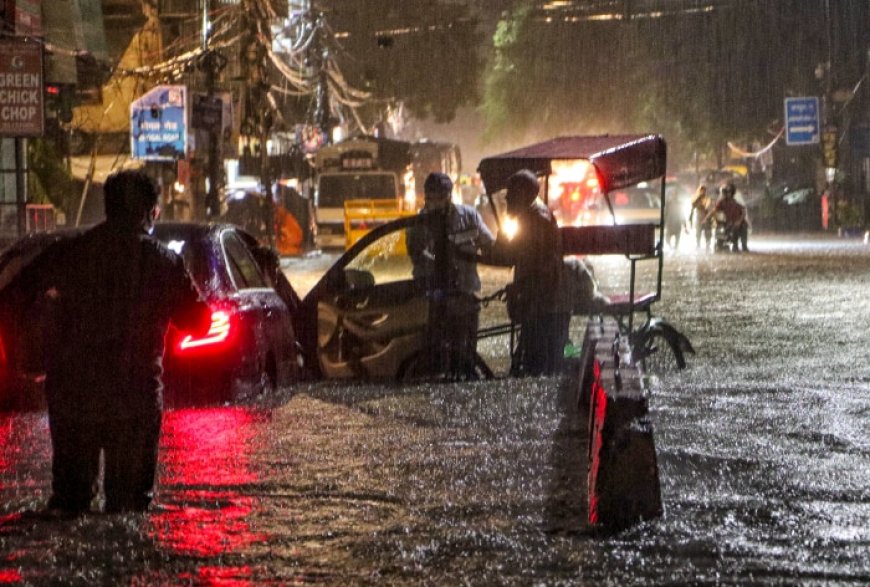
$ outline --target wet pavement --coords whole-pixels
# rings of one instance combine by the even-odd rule
[[[584,524],[584,416],[568,408],[566,383],[558,378],[415,386],[306,384],[273,397],[235,406],[166,412],[155,509],[145,515],[90,515],[68,520],[40,517],[50,487],[47,421],[43,413],[0,414],[0,583],[59,584],[251,585],[301,583],[344,584],[726,584],[867,584],[870,579],[870,302],[870,248],[859,241],[805,236],[751,239],[752,253],[706,255],[686,248],[666,257],[663,299],[655,309],[688,335],[698,350],[687,371],[654,377],[650,400],[665,511],[664,517],[614,535],[598,535]],[[305,291],[323,259],[284,264],[295,285]],[[595,260],[597,273],[606,287],[620,287],[623,269],[619,258]],[[491,340],[483,344],[483,355],[499,367],[505,341]],[[496,287],[505,274],[486,271],[485,290]],[[486,319],[497,321],[500,308],[490,307]]]

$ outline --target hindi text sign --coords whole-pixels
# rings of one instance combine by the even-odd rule
[[[165,161],[183,159],[187,155],[187,87],[179,85],[162,85],[156,87],[131,104],[131,152],[134,159]]]

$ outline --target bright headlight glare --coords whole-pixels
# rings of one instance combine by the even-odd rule
[[[518,223],[515,217],[509,216],[505,218],[502,226],[502,230],[508,240],[512,240],[518,232]]]

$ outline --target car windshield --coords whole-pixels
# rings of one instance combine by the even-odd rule
[[[61,232],[32,233],[6,249],[0,255],[0,289],[5,288],[25,266],[31,263],[34,259],[51,245],[56,242],[73,236],[76,231],[63,231]]]
[[[398,197],[394,175],[389,173],[353,174],[325,174],[320,177],[318,197],[318,205],[322,207],[343,207],[345,199],[385,199]]]
[[[21,270],[28,264],[41,252],[48,246],[49,242],[46,241],[40,245],[27,248],[11,249],[6,252],[0,260],[0,289],[5,288]]]

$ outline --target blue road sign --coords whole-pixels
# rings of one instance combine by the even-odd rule
[[[785,98],[785,111],[786,145],[794,146],[818,144],[820,140],[819,101],[818,97]]]
[[[186,158],[187,132],[186,86],[164,86],[156,87],[131,104],[131,147],[132,157],[136,159],[166,161]]]

